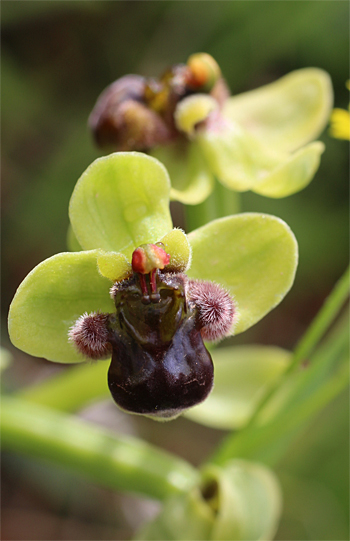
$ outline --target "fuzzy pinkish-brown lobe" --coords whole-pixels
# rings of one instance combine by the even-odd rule
[[[71,328],[69,332],[69,339],[83,355],[95,360],[106,358],[111,355],[112,351],[111,345],[108,341],[108,332],[107,321],[110,314],[92,312],[90,315],[86,313],[78,318],[76,322]]]
[[[213,282],[197,280],[190,280],[188,283],[188,294],[190,299],[197,307],[199,314],[199,321],[202,326],[201,330],[201,334],[204,340],[213,341],[221,339],[228,335],[237,317],[237,313],[235,307],[234,302],[230,294],[218,284]]]

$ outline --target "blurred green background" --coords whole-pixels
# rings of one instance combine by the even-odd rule
[[[1,6],[2,40],[2,343],[13,355],[13,361],[2,382],[7,391],[23,387],[65,369],[45,361],[32,358],[12,348],[7,338],[6,321],[9,304],[19,283],[36,264],[55,253],[66,250],[69,199],[76,181],[88,165],[100,154],[94,147],[86,125],[88,116],[99,94],[112,81],[128,73],[157,76],[172,63],[184,62],[192,52],[209,52],[218,62],[233,94],[261,86],[295,69],[311,66],[323,67],[332,77],[336,107],[348,107],[349,94],[344,85],[349,76],[349,4],[345,1],[152,1],[3,1]],[[327,145],[320,168],[310,186],[298,194],[282,200],[272,200],[250,193],[242,195],[242,210],[269,212],[286,220],[296,235],[300,248],[300,264],[294,288],[282,304],[254,328],[233,340],[233,344],[254,342],[277,345],[291,349],[302,335],[348,262],[348,143],[330,138],[327,129],[320,139]],[[3,484],[2,539],[126,539],[142,517],[152,516],[156,504],[103,490],[54,467],[5,454],[3,461]],[[285,510],[276,540],[348,539],[348,397],[340,396],[295,443],[277,470],[285,490]],[[124,432],[136,434],[175,452],[197,464],[209,454],[224,433],[201,427],[183,419],[164,425],[122,414],[109,402],[86,410],[84,416]],[[173,205],[175,225],[182,225],[181,205]]]

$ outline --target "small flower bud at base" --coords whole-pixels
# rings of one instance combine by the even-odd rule
[[[109,314],[97,313],[94,312],[90,314],[86,313],[79,317],[75,324],[71,328],[69,332],[69,339],[83,355],[95,360],[106,358],[110,356],[112,352],[112,347],[108,340],[109,333],[107,325]]]
[[[188,295],[190,299],[197,307],[199,316],[199,321],[202,327],[201,334],[203,339],[209,341],[215,341],[223,338],[229,334],[233,325],[237,319],[237,311],[232,298],[228,292],[219,285],[213,282],[196,280],[190,280],[188,283]]]

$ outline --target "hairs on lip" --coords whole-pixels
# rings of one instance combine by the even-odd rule
[[[234,301],[229,293],[221,285],[209,281],[193,280],[189,280],[188,285],[188,295],[191,301],[195,303],[199,312],[199,321],[202,326],[201,333],[203,340],[214,341],[221,339],[229,334],[237,320],[237,310]]]

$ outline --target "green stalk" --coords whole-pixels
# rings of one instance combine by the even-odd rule
[[[337,283],[321,309],[296,347],[291,364],[286,372],[287,374],[295,370],[303,361],[307,359],[323,336],[327,330],[332,324],[349,295],[350,277],[350,266],[348,268]]]
[[[67,415],[17,398],[3,397],[2,402],[2,445],[4,449],[22,453],[40,459],[46,459],[71,469],[97,483],[116,490],[136,492],[151,498],[164,499],[172,494],[187,492],[198,480],[199,474],[190,464],[168,453],[135,438],[124,436],[119,436],[73,416]]]
[[[186,232],[188,233],[194,230],[199,228],[213,220],[217,217],[216,213],[216,209],[215,200],[212,193],[205,201],[197,205],[185,205],[184,207],[186,227]]]
[[[203,203],[196,205],[186,205],[185,208],[186,230],[190,232],[216,219],[230,215],[237,214],[240,210],[240,197],[238,193],[227,188],[217,181],[216,180],[214,189],[211,194]]]

